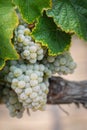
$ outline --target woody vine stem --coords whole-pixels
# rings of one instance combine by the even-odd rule
[[[86,79],[85,81],[69,81],[64,79],[60,77],[53,77],[49,79],[50,83],[49,91],[48,95],[48,99],[47,103],[50,104],[54,104],[52,105],[59,104],[68,104],[75,103],[78,107],[81,103],[83,106],[83,107],[87,108],[87,83]]]

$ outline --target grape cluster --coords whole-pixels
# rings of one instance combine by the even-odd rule
[[[42,60],[44,56],[45,51],[41,46],[39,43],[35,43],[29,35],[30,31],[31,30],[27,27],[26,23],[25,25],[19,25],[17,29],[15,29],[15,33],[14,31],[15,35],[14,44],[16,49],[18,52],[19,53],[20,53],[21,58],[24,59],[28,60],[30,63],[36,63],[38,61]]]
[[[5,77],[5,80],[10,83],[11,83],[11,88],[17,93],[19,102],[21,102],[22,103],[24,108],[29,108],[33,110],[43,110],[44,107],[46,103],[47,99],[48,88],[49,84],[48,79],[51,75],[51,71],[42,64],[26,64],[22,61],[14,61],[10,63],[9,72]]]
[[[68,52],[64,52],[64,53],[57,56],[48,56],[44,58],[43,63],[43,64],[47,64],[49,70],[50,69],[51,70],[53,74],[58,73],[59,75],[63,75],[72,74],[74,71],[76,67],[76,63],[72,60],[74,59],[72,58],[70,53]]]
[[[4,88],[3,86],[3,90],[2,94],[3,92],[2,96],[2,100],[6,105],[7,109],[8,108],[10,116],[13,117],[21,118],[23,115],[24,110],[25,110],[22,104],[22,103],[19,102],[17,94],[10,88],[10,87],[8,83]]]
[[[65,52],[62,54],[55,56],[50,56],[49,57],[47,48],[43,48],[40,43],[35,43],[32,39],[30,35],[30,30],[28,27],[28,25],[23,23],[24,24],[21,24],[15,29],[14,34],[14,45],[16,49],[20,56],[20,59],[17,61],[8,61],[7,65],[5,67],[0,73],[0,77],[3,77],[6,83],[5,87],[6,86],[3,90],[3,100],[8,108],[10,112],[10,115],[14,117],[15,116],[19,118],[22,117],[25,108],[26,109],[30,109],[34,111],[39,110],[44,110],[47,100],[47,96],[49,89],[49,83],[48,79],[52,76],[52,74],[58,73],[59,75],[63,74],[64,75],[68,74],[73,73],[74,69],[76,68],[76,64],[73,60],[70,53],[69,52]]]

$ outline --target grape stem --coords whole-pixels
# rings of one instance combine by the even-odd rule
[[[75,103],[79,108],[80,103],[81,105],[82,103],[83,107],[87,108],[87,81],[69,81],[64,79],[60,77],[53,77],[49,79],[50,84],[49,89],[49,91],[47,101],[48,104],[56,105],[57,104],[68,104]]]

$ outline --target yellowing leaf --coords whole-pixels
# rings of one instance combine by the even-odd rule
[[[62,31],[58,29],[55,23],[54,23],[52,18],[48,18],[45,14],[42,16],[41,16],[37,24],[36,23],[36,28],[33,30],[32,35],[36,42],[41,42],[42,44],[43,45],[48,47],[49,53],[51,55],[55,55],[59,54],[68,49],[69,49],[71,40],[70,37],[70,35],[65,33],[65,32]]]
[[[53,17],[54,21],[58,27],[59,27],[63,30],[67,32],[71,32],[77,34],[79,37],[84,39],[87,40],[87,0],[53,0],[53,5],[51,10],[50,8],[47,12],[47,14],[49,17]]]
[[[35,21],[42,13],[45,8],[45,10],[49,8],[50,8],[51,4],[51,0],[13,0],[13,1],[15,4],[16,5],[19,7],[20,12],[25,20],[29,23],[31,23]]]
[[[4,64],[4,60],[5,61],[9,59],[17,59],[18,57],[17,53],[16,52],[16,51],[11,43],[11,39],[13,35],[12,36],[13,32],[14,28],[15,28],[17,23],[18,23],[17,17],[15,13],[14,9],[11,3],[11,0],[9,0],[3,1],[5,0],[0,0],[0,70]]]

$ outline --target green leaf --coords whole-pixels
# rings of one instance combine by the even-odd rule
[[[16,51],[11,43],[11,39],[13,36],[13,30],[16,26],[18,22],[17,17],[15,13],[14,9],[11,3],[11,0],[7,0],[7,1],[0,0],[0,70],[3,66],[4,65],[4,61],[5,61],[9,59],[17,59],[18,57],[17,53],[16,52]]]
[[[70,43],[70,35],[65,33],[66,32],[64,32],[60,30],[58,30],[58,29],[55,23],[54,23],[52,18],[48,18],[44,13],[44,15],[40,17],[39,21],[36,25],[36,27],[33,31],[32,33],[32,37],[34,38],[36,42],[40,42],[43,44],[41,45],[47,46],[49,50],[49,54],[52,55],[56,55],[61,53],[65,50],[69,49]]]
[[[16,5],[19,7],[20,12],[21,12],[24,19],[29,23],[31,23],[35,21],[42,13],[45,8],[45,10],[49,8],[50,8],[51,4],[51,0],[13,0],[13,1],[15,4]]]
[[[50,17],[53,17],[54,21],[57,25],[59,27],[63,30],[67,32],[69,32],[77,34],[79,37],[84,39],[87,40],[87,0],[62,0],[64,1],[60,0],[53,0],[53,2],[52,9],[50,9],[47,11],[47,15]]]

